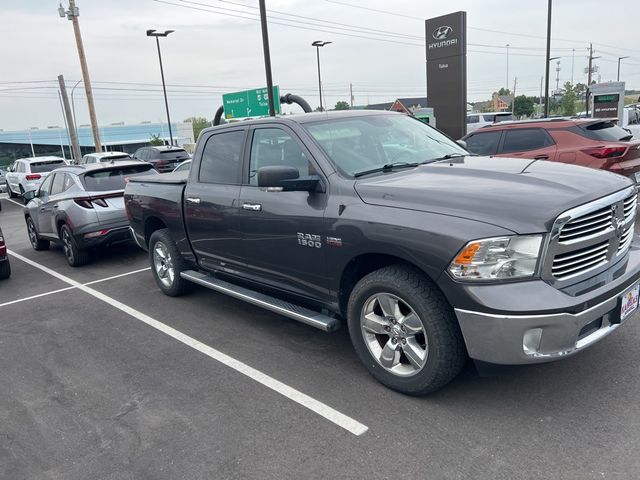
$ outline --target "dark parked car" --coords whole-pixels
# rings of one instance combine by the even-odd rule
[[[25,193],[25,198],[31,201],[24,208],[26,226],[30,242],[35,250],[47,250],[51,241],[61,243],[68,263],[74,267],[81,266],[89,262],[89,248],[113,244],[131,240],[128,223],[124,209],[123,197],[125,184],[128,179],[141,175],[158,175],[149,164],[129,160],[115,163],[94,163],[59,168],[46,177],[37,191]]]
[[[151,146],[139,148],[132,156],[132,158],[150,163],[159,173],[171,172],[181,162],[191,158],[189,154],[182,148],[170,146]]]
[[[640,181],[640,140],[632,140],[633,135],[616,125],[613,121],[604,119],[577,119],[558,118],[538,120],[509,122],[503,122],[483,127],[463,137],[469,150],[480,155],[492,155],[554,161],[601,169],[631,177],[636,181]]]
[[[4,279],[8,278],[11,274],[11,269],[9,259],[7,255],[7,249],[1,228],[0,231],[0,279]]]
[[[409,394],[423,394],[441,387],[457,375],[468,357],[496,364],[528,364],[565,358],[590,346],[618,328],[639,307],[640,249],[633,236],[637,191],[630,179],[600,171],[551,162],[473,156],[443,134],[414,118],[393,112],[351,111],[267,118],[209,128],[200,134],[189,176],[181,172],[130,181],[125,188],[125,202],[135,239],[148,252],[155,282],[167,296],[183,295],[193,283],[228,294],[324,330],[334,330],[345,318],[354,348],[368,371],[385,385]]]

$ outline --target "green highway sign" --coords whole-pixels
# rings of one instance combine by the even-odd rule
[[[231,119],[249,117],[269,116],[268,92],[268,88],[261,88],[250,90],[223,94],[223,104],[225,119]],[[274,85],[273,90],[276,114],[280,114],[280,104],[279,87]]]

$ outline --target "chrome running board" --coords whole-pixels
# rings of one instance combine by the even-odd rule
[[[337,330],[340,326],[340,321],[323,313],[319,312],[258,292],[239,286],[204,273],[192,270],[188,270],[180,273],[181,277],[187,280],[205,287],[228,295],[282,315],[327,332],[331,332]]]

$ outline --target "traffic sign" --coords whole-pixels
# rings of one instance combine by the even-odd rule
[[[223,94],[223,105],[225,118],[229,119],[249,117],[269,116],[268,88],[260,88],[256,89]],[[280,103],[279,88],[276,84],[273,88],[274,101],[276,114],[280,114]]]

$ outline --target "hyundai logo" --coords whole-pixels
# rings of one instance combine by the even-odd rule
[[[432,33],[433,38],[437,40],[444,40],[448,38],[452,32],[453,31],[452,27],[444,25],[439,27]]]

